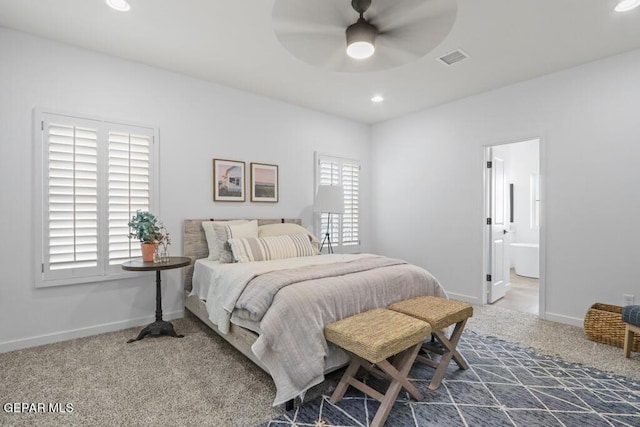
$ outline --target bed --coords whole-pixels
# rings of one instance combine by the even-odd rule
[[[341,254],[306,256],[292,258],[232,263],[223,263],[208,260],[208,248],[202,222],[214,220],[188,219],[184,223],[183,247],[185,255],[196,261],[184,271],[185,307],[257,365],[271,375],[276,386],[275,406],[305,395],[305,391],[324,380],[324,374],[347,364],[349,357],[340,349],[327,343],[323,335],[324,326],[342,318],[420,295],[447,296],[436,279],[424,269],[402,261],[371,254]],[[301,224],[300,219],[260,219],[258,225],[285,223]]]

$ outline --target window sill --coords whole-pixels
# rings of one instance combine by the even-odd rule
[[[146,272],[123,272],[115,273],[103,276],[93,276],[70,278],[61,279],[39,280],[36,282],[35,287],[39,289],[45,288],[74,285],[85,285],[103,282],[123,280],[128,279],[134,279],[149,274]]]

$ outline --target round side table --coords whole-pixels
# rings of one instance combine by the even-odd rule
[[[187,266],[191,264],[191,258],[187,257],[169,257],[167,261],[159,262],[146,262],[139,258],[128,261],[122,264],[121,269],[129,271],[156,271],[156,320],[144,328],[135,339],[131,339],[127,341],[129,343],[140,340],[147,336],[157,336],[166,335],[180,338],[184,335],[177,335],[171,322],[163,320],[162,315],[161,290],[161,271],[164,270],[179,268]]]

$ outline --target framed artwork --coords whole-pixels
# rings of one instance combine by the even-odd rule
[[[251,182],[250,186],[251,192],[251,202],[278,202],[278,166],[276,165],[256,163],[251,163]]]
[[[245,162],[221,159],[213,159],[213,186],[214,192],[213,197],[214,201],[244,202],[246,200],[245,195]]]

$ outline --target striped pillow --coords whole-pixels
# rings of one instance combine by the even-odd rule
[[[317,249],[313,247],[309,238],[306,234],[292,234],[276,236],[240,238],[236,239],[233,238],[228,240],[230,246],[235,260],[239,262],[264,261],[306,256],[318,255]]]
[[[224,245],[228,238],[225,225],[232,224],[244,224],[248,223],[248,220],[230,220],[228,221],[206,221],[202,222],[202,227],[204,231],[209,253],[207,259],[214,261],[218,261],[224,251]],[[249,236],[240,236],[244,238]],[[225,262],[232,262],[229,260]]]

